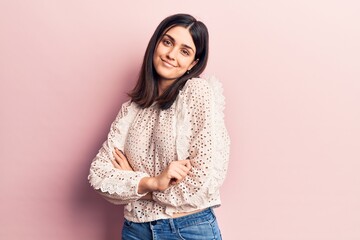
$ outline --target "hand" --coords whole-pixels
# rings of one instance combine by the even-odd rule
[[[180,160],[171,162],[165,169],[162,173],[155,177],[146,177],[142,178],[139,184],[138,189],[138,193],[141,194],[149,192],[158,191],[163,191],[171,186],[180,182],[186,177],[191,169],[191,165],[190,160]]]
[[[121,170],[134,171],[128,161],[126,157],[121,150],[120,150],[116,148],[115,149],[113,152],[115,159],[112,160],[112,165],[113,163],[114,167]]]
[[[146,200],[153,201],[152,194],[152,192],[148,192],[146,195],[140,198],[142,200]]]
[[[175,161],[171,162],[161,174],[155,177],[156,187],[158,191],[163,191],[170,187],[171,186],[177,184],[183,180],[186,177],[190,170],[192,166],[191,165],[190,160],[177,160],[179,161]]]

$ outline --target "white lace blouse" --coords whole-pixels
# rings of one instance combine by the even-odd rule
[[[161,110],[154,103],[151,107],[142,109],[131,101],[125,102],[112,125],[107,139],[91,164],[89,177],[90,185],[109,201],[115,204],[125,204],[124,213],[126,219],[135,222],[144,222],[162,219],[171,218],[173,213],[192,211],[220,205],[220,198],[219,189],[224,180],[227,170],[229,155],[229,138],[224,122],[223,110],[225,103],[220,82],[213,77],[208,79],[194,78],[189,80],[179,94],[173,105],[168,110]],[[145,194],[138,194],[138,185],[142,177],[155,176],[161,173],[171,161],[187,159],[191,160],[192,169],[183,181],[169,188],[163,192],[153,192],[153,200],[140,200]],[[134,171],[125,171],[114,168],[111,162],[114,157],[112,153],[115,147],[124,151]]]

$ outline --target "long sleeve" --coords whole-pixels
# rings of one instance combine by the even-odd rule
[[[146,194],[138,194],[138,184],[143,177],[148,177],[148,174],[141,172],[120,170],[115,168],[111,162],[114,158],[113,153],[115,147],[123,151],[126,137],[130,126],[135,117],[138,110],[137,106],[129,101],[122,105],[121,109],[115,120],[111,125],[110,131],[106,140],[91,164],[88,179],[92,187],[96,190],[108,201],[115,204],[125,204],[137,200]]]
[[[190,172],[182,182],[169,188],[163,192],[153,192],[153,196],[154,200],[165,206],[167,215],[176,212],[187,212],[196,209],[200,209],[212,202],[220,201],[219,196],[219,189],[223,182],[227,171],[229,156],[229,144],[230,142],[223,118],[224,98],[221,92],[221,84],[215,79],[206,80],[202,79],[190,79],[184,89],[179,95],[180,97],[177,108],[179,112],[177,128],[177,153],[179,160],[182,159],[190,158],[192,166]]]

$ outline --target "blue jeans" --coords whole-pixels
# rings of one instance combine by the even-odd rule
[[[179,240],[183,239],[190,240],[221,240],[221,234],[213,210],[209,208],[200,212],[177,218],[165,219],[142,223],[137,223],[129,221],[125,219],[122,232],[122,240]]]

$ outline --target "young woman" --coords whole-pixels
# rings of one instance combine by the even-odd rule
[[[212,207],[220,206],[219,189],[226,175],[229,153],[229,138],[224,123],[223,116],[224,100],[221,85],[215,78],[206,79],[198,78],[207,65],[209,48],[208,31],[204,24],[188,14],[177,14],[168,17],[161,22],[150,39],[136,86],[129,95],[131,99],[123,104],[119,113],[112,125],[107,139],[91,164],[89,179],[91,186],[109,201],[115,204],[125,204],[124,213],[125,217],[122,235],[123,239],[162,239],[166,240],[177,239],[222,239]]]

